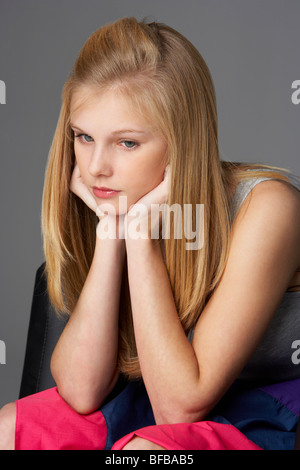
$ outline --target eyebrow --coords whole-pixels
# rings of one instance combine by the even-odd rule
[[[148,133],[146,131],[142,131],[131,129],[120,129],[122,130],[117,130],[111,133],[114,135],[117,135],[125,133],[131,133],[144,134]]]
[[[145,131],[136,130],[132,129],[121,129],[112,132],[112,135],[118,135],[126,133],[147,134],[145,133],[149,133]],[[86,132],[76,126],[71,123],[70,122],[70,127],[71,125],[72,129],[85,133]]]

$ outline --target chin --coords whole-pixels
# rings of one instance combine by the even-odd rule
[[[129,207],[127,204],[127,196],[123,196],[119,198],[119,201],[108,201],[102,202],[98,204],[98,208],[106,214],[111,215],[117,216],[118,215],[123,215],[127,213]]]

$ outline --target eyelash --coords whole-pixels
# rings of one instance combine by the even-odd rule
[[[125,143],[127,142],[135,144],[133,145],[135,146],[131,148],[127,148],[126,146],[123,146],[124,150],[127,151],[132,151],[136,149],[139,145],[139,143],[135,141],[131,140],[127,140],[125,139],[119,142],[121,143]],[[82,139],[84,138],[82,137],[86,136],[91,137],[87,134],[85,134],[81,133],[83,134],[74,135],[74,138],[79,140],[79,142],[83,144],[88,144],[92,142],[88,142]]]
[[[84,133],[80,134],[74,135],[74,138],[79,140],[80,142],[86,144],[91,142],[87,142],[82,139],[83,136],[86,136],[91,137],[86,134],[82,134]]]

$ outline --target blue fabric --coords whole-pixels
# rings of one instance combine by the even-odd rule
[[[300,390],[298,391],[300,384],[299,379],[281,384],[276,384],[271,387],[256,387],[250,388],[239,382],[235,382],[219,403],[205,419],[225,424],[232,424],[252,441],[265,450],[292,450],[294,447],[296,426],[299,418],[299,412],[294,412],[300,408]],[[107,438],[105,450],[111,449],[112,445],[123,436],[137,429],[155,424],[152,408],[144,385],[142,381],[129,382],[118,395],[101,408],[104,417],[107,425]],[[284,390],[283,400],[278,399]],[[285,404],[289,402],[289,408]]]
[[[101,411],[105,419],[107,427],[107,436],[105,450],[110,450],[113,444],[122,437],[135,430],[147,426],[154,425],[155,422],[151,406],[145,387],[142,381],[134,381],[128,383],[128,385],[113,399],[102,407]]]
[[[276,398],[263,390],[263,388],[257,388],[249,389],[236,382],[206,419],[226,424],[232,424],[252,441],[265,450],[292,450],[294,446],[296,426],[298,421],[299,416],[294,413]]]

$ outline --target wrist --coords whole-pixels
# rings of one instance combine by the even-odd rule
[[[125,243],[124,239],[118,238],[100,238],[97,234],[96,238],[95,249],[96,252],[111,251],[109,252],[120,254],[120,256],[124,256],[125,254]]]
[[[96,230],[97,238],[103,240],[108,240],[106,239],[123,241],[125,237],[124,236],[124,215],[116,215],[118,216],[106,214],[104,216],[100,217],[97,226]]]
[[[140,238],[135,239],[128,237],[126,237],[125,242],[126,251],[130,253],[137,254],[141,252],[145,253],[161,253],[161,241],[158,239],[151,239],[151,237],[145,238],[140,237]]]

